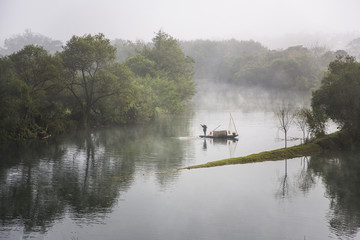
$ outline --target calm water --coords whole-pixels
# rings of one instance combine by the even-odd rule
[[[1,150],[0,173],[0,239],[157,239],[300,239],[359,239],[360,215],[360,153],[334,153],[323,156],[293,159],[282,161],[229,166],[205,169],[174,171],[177,168],[235,156],[239,156],[282,147],[285,143],[281,141],[282,133],[277,130],[277,121],[271,111],[231,111],[240,135],[237,142],[227,141],[219,142],[197,138],[202,132],[200,123],[206,123],[210,130],[222,124],[219,129],[228,127],[229,110],[198,111],[176,117],[168,116],[150,124],[97,130],[90,132],[78,132],[26,147],[8,147]],[[301,134],[294,126],[288,135],[293,138],[300,138]],[[293,140],[288,145],[300,144],[300,140]]]

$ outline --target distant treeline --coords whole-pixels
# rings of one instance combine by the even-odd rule
[[[193,60],[185,55],[180,46],[178,41],[160,30],[149,44],[138,44],[136,52],[129,58],[121,63],[116,61],[116,54],[117,50],[103,34],[94,35],[74,36],[60,49],[53,48],[56,53],[52,54],[42,46],[41,42],[47,42],[47,48],[58,46],[58,42],[36,35],[41,40],[40,44],[26,46],[14,53],[0,58],[0,141],[17,140],[37,138],[43,138],[79,127],[89,127],[145,121],[153,118],[157,113],[162,112],[176,113],[182,110],[186,102],[191,99],[195,92],[195,87],[193,81]],[[6,42],[6,47],[22,45],[22,41],[31,40],[34,34],[26,33]]]
[[[213,81],[227,83],[239,86],[261,87],[266,89],[270,88],[274,89],[308,91],[318,88],[329,63],[334,60],[337,55],[348,55],[345,51],[340,50],[335,52],[330,51],[323,47],[316,47],[309,49],[302,46],[296,46],[283,50],[270,50],[266,48],[259,43],[254,41],[239,41],[235,40],[221,41],[212,41],[196,40],[198,41],[182,42],[182,46],[186,54],[194,58],[195,62],[195,77],[199,79],[210,79]]]
[[[196,81],[226,83],[243,87],[256,87],[286,90],[307,91],[311,91],[318,88],[330,62],[336,59],[336,56],[345,56],[349,54],[344,50],[330,51],[326,47],[316,46],[309,49],[302,46],[294,46],[284,50],[270,50],[263,46],[259,42],[251,41],[243,41],[233,40],[221,41],[198,40],[194,41],[184,41],[180,42],[182,48],[186,55],[191,56],[194,60],[194,76]],[[133,42],[117,39],[112,42],[117,48],[117,61],[124,61],[130,56],[136,53],[137,49],[142,45],[141,42]],[[352,54],[360,50],[360,39],[352,41],[350,45]]]
[[[194,79],[203,83],[207,81],[212,82],[233,84],[243,87],[245,86],[289,90],[312,91],[318,88],[330,62],[335,60],[336,56],[342,56],[351,55],[360,59],[360,37],[348,43],[345,50],[331,51],[325,47],[318,45],[310,48],[306,48],[302,46],[294,46],[284,50],[269,50],[258,42],[252,40],[246,41],[231,40],[221,41],[200,40],[192,41],[181,41],[179,43],[185,55],[190,56],[194,61]],[[0,55],[4,56],[20,50],[26,45],[31,44],[42,46],[50,53],[54,53],[62,50],[62,43],[39,34],[35,34],[28,30],[21,34],[5,40],[4,44],[4,48],[0,48]],[[135,42],[119,39],[111,40],[111,44],[116,47],[116,62],[123,62],[143,51],[144,46],[153,46],[154,42],[148,43],[139,41]]]

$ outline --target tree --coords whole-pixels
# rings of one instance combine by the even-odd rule
[[[308,116],[308,111],[310,111],[310,110],[304,107],[303,107],[295,113],[294,121],[295,123],[302,132],[303,134],[303,142],[307,142],[308,141],[309,128],[307,114]],[[307,132],[308,134],[306,134]]]
[[[139,106],[135,103],[138,96],[136,84],[133,78],[133,74],[129,68],[123,63],[114,63],[107,69],[108,70],[99,77],[109,80],[101,84],[98,84],[98,102],[95,102],[92,111],[96,121],[104,125],[107,124],[113,124],[133,122],[140,120],[139,118],[138,111]]]
[[[335,122],[343,129],[349,130],[356,135],[360,132],[360,64],[356,62],[354,57],[346,56],[339,56],[337,59],[330,63],[327,75],[323,78],[321,86],[318,90],[313,93],[312,104],[313,112],[323,113],[324,114]]]
[[[152,77],[156,77],[158,74],[155,68],[155,62],[147,58],[142,55],[139,54],[135,56],[127,59],[126,64],[133,72],[136,76],[142,77],[146,77],[148,76]]]
[[[1,104],[0,111],[0,142],[18,138],[18,129],[22,122],[23,117],[21,109],[23,109],[23,104],[22,97],[27,89],[25,83],[17,78],[15,73],[13,64],[9,58],[5,57],[0,59],[0,100]]]
[[[10,59],[14,64],[15,71],[18,77],[26,83],[30,87],[33,92],[44,90],[47,90],[52,87],[55,82],[54,80],[58,77],[59,71],[61,71],[61,65],[58,59],[52,56],[42,47],[31,45],[27,45],[21,50],[9,56]],[[52,82],[52,84],[48,83]]]
[[[325,135],[325,129],[328,118],[324,112],[324,111],[319,108],[315,107],[312,107],[312,110],[307,109],[304,113],[306,116],[307,122],[308,128],[309,126],[309,131],[311,135],[316,137],[320,137]]]
[[[62,66],[59,58],[50,55],[44,48],[31,45],[28,45],[18,52],[8,56],[13,65],[13,70],[15,78],[11,80],[12,90],[21,88],[21,94],[11,97],[18,107],[17,112],[20,116],[20,121],[17,127],[17,134],[20,138],[39,137],[43,137],[52,133],[62,131],[63,127],[61,121],[63,111],[61,103],[57,100],[58,94],[61,90],[58,83],[61,75]]]
[[[138,42],[134,43],[128,40],[119,39],[115,39],[111,41],[112,45],[116,47],[117,50],[116,55],[116,61],[120,62],[124,62],[130,57],[131,57],[135,56],[137,52],[137,48],[141,45],[141,42],[137,41]]]
[[[359,60],[360,60],[360,38],[357,38],[348,43],[347,48],[347,50],[350,54],[354,56]]]
[[[146,46],[141,53],[144,56],[154,62],[155,62],[155,68],[159,74],[160,78],[166,78],[170,81],[174,81],[181,100],[183,103],[190,99],[195,93],[195,86],[193,80],[193,67],[194,61],[191,57],[185,56],[185,55],[180,46],[178,41],[166,33],[160,30],[152,40],[153,42],[153,47]]]
[[[82,125],[86,128],[89,124],[91,115],[96,112],[97,104],[102,100],[117,95],[121,94],[121,82],[124,76],[126,82],[130,76],[127,74],[122,75],[122,71],[116,71],[120,68],[113,68],[114,59],[115,59],[116,48],[111,45],[109,40],[105,38],[103,34],[100,34],[93,36],[89,34],[82,37],[74,36],[68,41],[61,55],[64,65],[68,72],[68,77],[64,83],[65,86],[75,99],[80,112]]]
[[[279,129],[284,132],[285,140],[285,148],[287,148],[287,134],[290,127],[293,121],[294,117],[294,115],[291,107],[289,106],[291,105],[283,105],[279,107],[279,108],[275,113],[279,121]]]
[[[61,51],[62,42],[58,40],[54,40],[48,37],[44,36],[43,35],[31,32],[32,31],[28,29],[22,34],[18,34],[13,37],[4,40],[4,47],[2,50],[0,47],[0,55],[9,55],[21,50],[22,49],[26,46],[29,45],[33,45],[37,46],[42,47],[50,53],[53,54],[58,51]]]

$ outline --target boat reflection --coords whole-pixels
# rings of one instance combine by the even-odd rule
[[[230,157],[233,157],[237,146],[238,139],[234,138],[230,139],[224,138],[203,138],[203,145],[202,147],[204,151],[207,151],[208,149],[208,145],[213,146],[218,146],[222,147],[222,146],[226,147],[226,145],[229,149]]]

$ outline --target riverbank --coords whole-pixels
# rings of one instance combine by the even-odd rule
[[[191,166],[186,167],[181,169],[187,169],[204,168],[222,166],[227,165],[242,164],[258,162],[270,161],[274,161],[294,158],[298,157],[314,155],[320,153],[325,150],[340,149],[339,132],[336,132],[314,140],[308,143],[286,148],[279,149],[253,154],[246,156],[226,159],[215,161],[210,162],[203,164]]]

